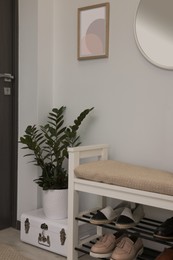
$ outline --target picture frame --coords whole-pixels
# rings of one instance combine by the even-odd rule
[[[78,8],[78,47],[77,52],[78,60],[85,60],[103,58],[108,58],[109,50],[109,11],[110,7],[109,3],[104,3],[100,4],[95,5]]]

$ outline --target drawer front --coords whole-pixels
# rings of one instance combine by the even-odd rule
[[[49,251],[65,256],[67,255],[67,228],[59,226],[59,227],[55,226],[54,229],[54,233],[52,230],[52,226],[50,231],[49,227],[49,224],[44,221],[43,223],[40,218],[40,224],[37,223],[37,226],[33,225],[32,217],[23,216],[21,220],[21,240],[25,242]]]

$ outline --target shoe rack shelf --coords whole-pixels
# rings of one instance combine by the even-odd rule
[[[173,241],[164,240],[158,239],[153,236],[155,230],[162,222],[155,220],[147,218],[143,218],[137,225],[124,231],[128,233],[126,234],[134,233],[138,233],[139,236],[143,239],[164,245],[166,247],[173,246]],[[142,255],[137,257],[137,259],[146,260],[154,260],[160,253],[161,252],[152,249],[146,248],[144,246],[144,251]],[[90,241],[86,244],[84,244],[80,247],[76,247],[75,250],[88,254],[90,253],[91,246],[96,242],[96,239]],[[89,213],[81,215],[80,217],[76,217],[76,220],[91,224],[90,221],[91,216],[92,218],[93,212],[89,212]],[[120,230],[116,228],[115,222],[113,222],[109,224],[96,225],[101,227],[107,229],[110,229],[112,232]]]
[[[159,254],[159,252],[155,250],[147,248],[144,248],[144,251],[142,255],[140,257],[139,255],[137,259],[142,260],[152,260],[156,258]],[[88,254],[89,256],[91,246],[94,244],[91,242],[91,245],[83,245],[83,248],[75,248],[76,250],[85,254]],[[107,259],[109,258],[104,258]],[[103,260],[103,258],[101,259]]]

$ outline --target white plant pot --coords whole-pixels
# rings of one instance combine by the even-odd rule
[[[42,195],[43,211],[46,217],[50,219],[63,219],[67,218],[68,200],[68,189],[64,189],[60,190],[43,190]]]

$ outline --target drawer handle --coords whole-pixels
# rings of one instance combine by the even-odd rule
[[[66,240],[66,234],[64,228],[62,228],[60,232],[60,237],[61,245],[64,245]]]
[[[28,218],[26,218],[25,222],[24,226],[25,224],[25,233],[28,234],[29,232],[30,227],[30,223]]]
[[[47,234],[47,238],[44,234],[44,231],[41,232],[43,233],[39,233],[38,239],[38,243],[41,245],[48,247],[50,247],[50,238]]]

